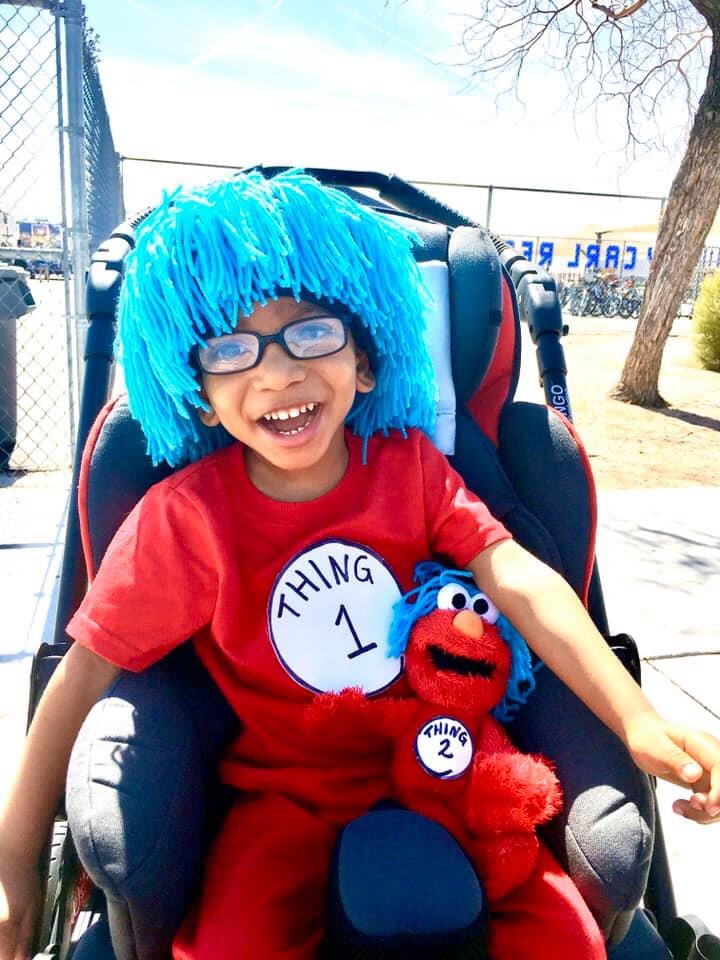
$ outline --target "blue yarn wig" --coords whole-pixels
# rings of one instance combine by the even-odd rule
[[[418,238],[391,218],[375,212],[297,169],[267,179],[256,171],[198,188],[166,194],[158,207],[138,226],[135,249],[128,257],[118,313],[118,354],[123,364],[131,411],[142,426],[154,464],[163,460],[174,466],[193,461],[233,439],[221,428],[206,428],[198,418],[198,408],[207,408],[199,394],[199,375],[191,360],[192,350],[208,337],[232,332],[239,314],[250,315],[254,307],[282,295],[337,304],[353,315],[356,340],[368,352],[376,379],[374,391],[358,396],[346,422],[366,441],[376,432],[417,427],[431,433],[434,425],[436,391],[432,366],[422,335],[428,296],[411,249]]]
[[[413,626],[422,617],[437,608],[437,597],[441,588],[449,583],[457,583],[463,586],[478,589],[472,576],[467,570],[448,569],[440,564],[428,561],[418,564],[415,570],[415,579],[419,586],[406,594],[395,604],[393,621],[390,630],[388,657],[399,657],[405,652]],[[510,649],[511,657],[511,670],[505,694],[502,700],[491,712],[500,723],[506,723],[512,720],[519,709],[527,700],[535,688],[534,672],[542,665],[539,661],[533,666],[529,649],[525,641],[508,619],[501,614],[496,624],[503,639]]]

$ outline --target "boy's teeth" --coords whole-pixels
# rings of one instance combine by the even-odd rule
[[[298,407],[294,407],[270,412],[263,415],[263,419],[268,420],[285,420],[296,417],[303,413],[308,413],[313,411],[318,404],[314,403],[303,404]]]

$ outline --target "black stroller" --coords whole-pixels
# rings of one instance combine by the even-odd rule
[[[440,401],[454,431],[453,465],[520,543],[565,575],[626,667],[639,679],[640,662],[630,637],[610,636],[594,554],[595,500],[589,462],[571,425],[561,338],[565,332],[554,280],[483,229],[402,180],[374,173],[310,170],[325,184],[339,186],[385,215],[404,219],[424,240],[418,258],[432,264],[440,280],[436,321],[447,346]],[[69,773],[65,812],[59,812],[49,850],[47,893],[35,945],[40,956],[89,960],[166,960],[172,938],[194,893],[203,853],[227,801],[212,775],[216,760],[238,723],[188,645],[141,675],[121,676],[91,712],[76,743]],[[636,769],[620,742],[547,669],[538,674],[538,689],[510,729],[520,748],[548,756],[556,767],[567,802],[543,836],[576,883],[602,929],[612,958],[699,960],[720,957],[720,942],[695,918],[678,918],[652,783]],[[460,848],[442,827],[392,804],[369,812],[341,832],[332,866],[324,958],[482,958],[486,953],[487,914],[479,881]],[[117,527],[149,486],[170,473],[170,467],[151,467],[139,428],[122,397],[111,400],[115,311],[124,265],[142,216],[120,226],[93,256],[88,281],[88,330],[73,505],[68,526],[54,644],[43,644],[34,661],[30,712],[68,644],[64,630]],[[520,363],[520,320],[527,323],[535,344],[547,405],[514,401]]]

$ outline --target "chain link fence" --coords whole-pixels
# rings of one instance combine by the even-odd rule
[[[705,246],[701,259],[695,272],[693,280],[690,286],[689,297],[694,301],[697,297],[699,293],[701,285],[706,276],[713,274],[720,269],[720,246]]]
[[[71,464],[85,326],[83,281],[91,250],[121,221],[123,208],[119,160],[115,150],[99,74],[97,38],[85,20],[81,0],[0,0],[0,307],[0,469],[43,470],[66,468]]]
[[[98,71],[98,43],[93,31],[86,24],[83,39],[83,103],[89,248],[92,253],[111,232],[124,218],[119,158],[115,149],[107,109]]]
[[[508,243],[565,283],[589,280],[598,275],[641,285],[647,277],[653,256],[659,221],[665,205],[665,197],[621,194],[414,180],[419,187],[497,233]],[[140,210],[157,201],[162,191],[206,182],[216,177],[226,176],[242,168],[242,164],[206,164],[183,160],[124,156],[122,160],[124,192],[130,210]],[[695,299],[703,277],[720,266],[720,248],[712,245],[718,238],[710,237],[686,294],[685,307]],[[558,225],[564,221],[568,232],[558,232]]]
[[[58,131],[61,107],[58,96],[58,24],[51,8],[2,3],[0,10],[0,231],[0,468],[49,469],[68,466],[70,445],[69,412],[69,376],[63,271],[63,228]]]

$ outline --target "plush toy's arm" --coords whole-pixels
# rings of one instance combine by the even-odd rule
[[[306,709],[304,715],[304,726],[310,732],[327,734],[340,741],[357,736],[364,736],[369,733],[385,740],[393,740],[400,736],[416,714],[416,701],[410,699],[392,698],[369,698],[358,688],[349,688],[338,693],[322,693],[315,696]]]
[[[478,755],[475,759],[467,802],[468,823],[473,831],[478,834],[488,831],[530,831],[553,817],[561,807],[561,791],[556,777],[549,765],[542,758],[513,751],[486,756]]]
[[[496,754],[517,753],[517,749],[510,739],[504,727],[491,715],[487,715],[482,719],[476,733],[475,753],[485,757]]]

